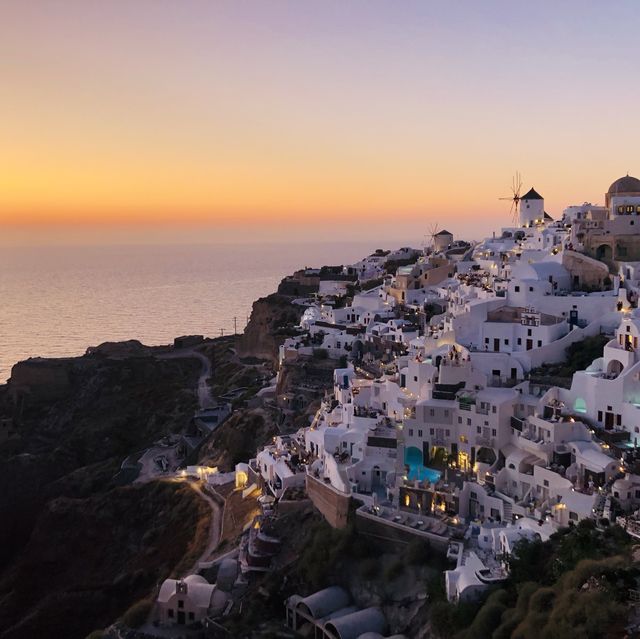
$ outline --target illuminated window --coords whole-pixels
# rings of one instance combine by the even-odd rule
[[[574,403],[574,410],[577,412],[581,413],[586,414],[587,411],[586,402],[583,398],[577,397]]]

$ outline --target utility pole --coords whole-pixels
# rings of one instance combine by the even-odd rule
[[[220,336],[223,337],[224,335],[224,330],[222,327],[220,330]]]
[[[237,317],[235,316],[233,317],[234,329],[234,335],[238,334],[237,333]]]

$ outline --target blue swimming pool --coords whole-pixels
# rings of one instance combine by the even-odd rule
[[[423,460],[422,453],[417,447],[407,447],[405,450],[404,464],[408,467],[408,479],[413,480],[428,481],[432,483],[437,482],[441,476],[441,472],[423,465]]]
[[[434,469],[423,466],[413,466],[409,465],[408,479],[413,480],[417,479],[421,481],[427,480],[432,483],[437,482],[441,476],[441,472]]]

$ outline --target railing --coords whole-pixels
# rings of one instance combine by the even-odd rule
[[[494,439],[493,438],[478,436],[476,438],[476,445],[491,447],[493,447],[494,443]]]
[[[444,400],[455,400],[455,392],[444,391],[434,390],[432,394],[433,399]]]

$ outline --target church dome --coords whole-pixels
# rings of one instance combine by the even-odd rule
[[[618,194],[629,193],[640,194],[640,180],[632,176],[626,175],[614,181],[608,189],[608,195],[613,196]]]

